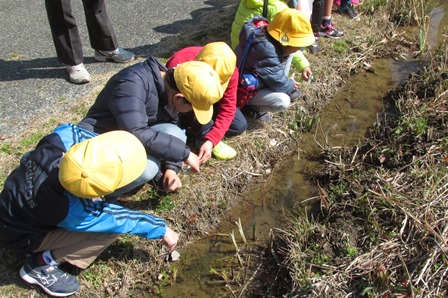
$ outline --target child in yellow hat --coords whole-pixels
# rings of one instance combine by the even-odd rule
[[[198,172],[200,165],[198,156],[190,150],[186,143],[185,131],[178,127],[178,113],[193,112],[198,122],[204,124],[209,122],[213,115],[213,105],[222,98],[223,92],[219,76],[208,63],[197,61],[189,61],[175,68],[167,69],[155,56],[123,69],[111,78],[100,93],[85,117],[78,125],[83,128],[96,133],[103,133],[113,130],[124,130],[132,133],[142,142],[148,154],[146,168],[138,182],[142,184],[152,180],[157,188],[169,192],[176,190],[182,186],[178,173],[184,163],[188,164],[194,172]],[[110,195],[107,199],[114,199],[128,190],[123,189],[121,194],[116,192],[114,196]]]
[[[98,135],[73,124],[63,124],[41,140],[34,149],[23,156],[20,164],[6,179],[4,188],[0,195],[0,216],[2,220],[0,227],[0,242],[31,256],[20,270],[20,277],[27,282],[38,286],[49,295],[60,297],[72,295],[80,289],[80,283],[78,279],[64,270],[63,262],[82,269],[86,268],[111,244],[116,241],[120,234],[131,234],[150,239],[161,239],[171,251],[177,245],[179,234],[170,229],[163,219],[102,200],[98,197],[110,194],[136,180],[145,171],[147,155],[145,148],[138,138],[126,131],[113,131]]]
[[[233,136],[238,135],[245,131],[248,126],[245,118],[236,106],[236,100],[238,84],[238,71],[236,67],[236,58],[235,54],[229,46],[223,42],[212,42],[202,46],[193,46],[184,48],[176,52],[167,60],[166,65],[169,68],[175,67],[185,62],[192,61],[202,61],[208,64],[216,71],[220,78],[223,91],[223,96],[214,106],[214,114],[211,121],[206,124],[201,124],[197,121],[192,113],[183,114],[180,123],[183,128],[187,129],[187,133],[195,138],[196,143],[199,150],[198,156],[202,164],[213,155],[216,159],[227,160],[234,158],[237,152],[221,140],[226,136]]]
[[[315,39],[308,17],[302,12],[295,9],[287,8],[277,14],[269,24],[264,17],[255,17],[244,24],[240,34],[240,42],[235,51],[240,74],[252,77],[254,81],[250,89],[245,87],[244,80],[240,80],[237,106],[241,108],[245,107],[246,114],[254,118],[269,121],[271,117],[266,113],[281,111],[288,108],[291,101],[300,96],[300,83],[294,79],[294,75],[289,77],[289,67],[285,67],[288,58],[300,49],[312,45]],[[305,75],[311,76],[311,72]]]

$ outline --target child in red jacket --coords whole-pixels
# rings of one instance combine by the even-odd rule
[[[182,49],[177,52],[167,61],[166,66],[169,68],[175,67],[184,62],[195,60],[201,61],[210,65],[219,75],[224,93],[223,97],[214,105],[214,114],[211,122],[204,124],[200,124],[194,117],[192,113],[181,115],[181,127],[187,128],[188,132],[194,136],[198,145],[200,162],[203,163],[213,155],[217,158],[223,160],[228,160],[236,157],[236,152],[234,149],[222,142],[223,136],[232,136],[239,135],[247,129],[247,123],[245,118],[236,106],[236,99],[239,73],[236,67],[236,56],[229,46],[223,42],[214,42],[208,44],[203,47],[199,46],[193,46]]]

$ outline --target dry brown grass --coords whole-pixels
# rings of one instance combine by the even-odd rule
[[[443,42],[436,52],[427,53],[427,57],[431,62],[423,72],[415,74],[406,82],[390,93],[386,99],[395,115],[386,121],[380,121],[370,139],[360,146],[351,149],[327,151],[322,155],[328,162],[325,174],[320,173],[315,176],[328,191],[327,197],[321,196],[321,212],[308,221],[293,219],[291,228],[283,232],[283,239],[289,247],[287,261],[294,284],[291,292],[300,297],[446,297],[448,290],[446,279],[448,271],[447,251],[448,227],[447,199],[448,195],[448,158],[448,100],[448,52]]]

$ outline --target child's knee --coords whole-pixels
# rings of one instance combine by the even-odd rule
[[[277,112],[285,110],[289,108],[291,100],[290,99],[289,95],[285,94],[281,94],[283,95],[279,96],[278,101],[272,106],[273,112]]]

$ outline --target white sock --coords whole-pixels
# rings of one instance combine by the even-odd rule
[[[60,262],[55,259],[54,258],[52,255],[50,250],[45,250],[42,255],[44,260],[47,265],[56,266],[60,264]]]

